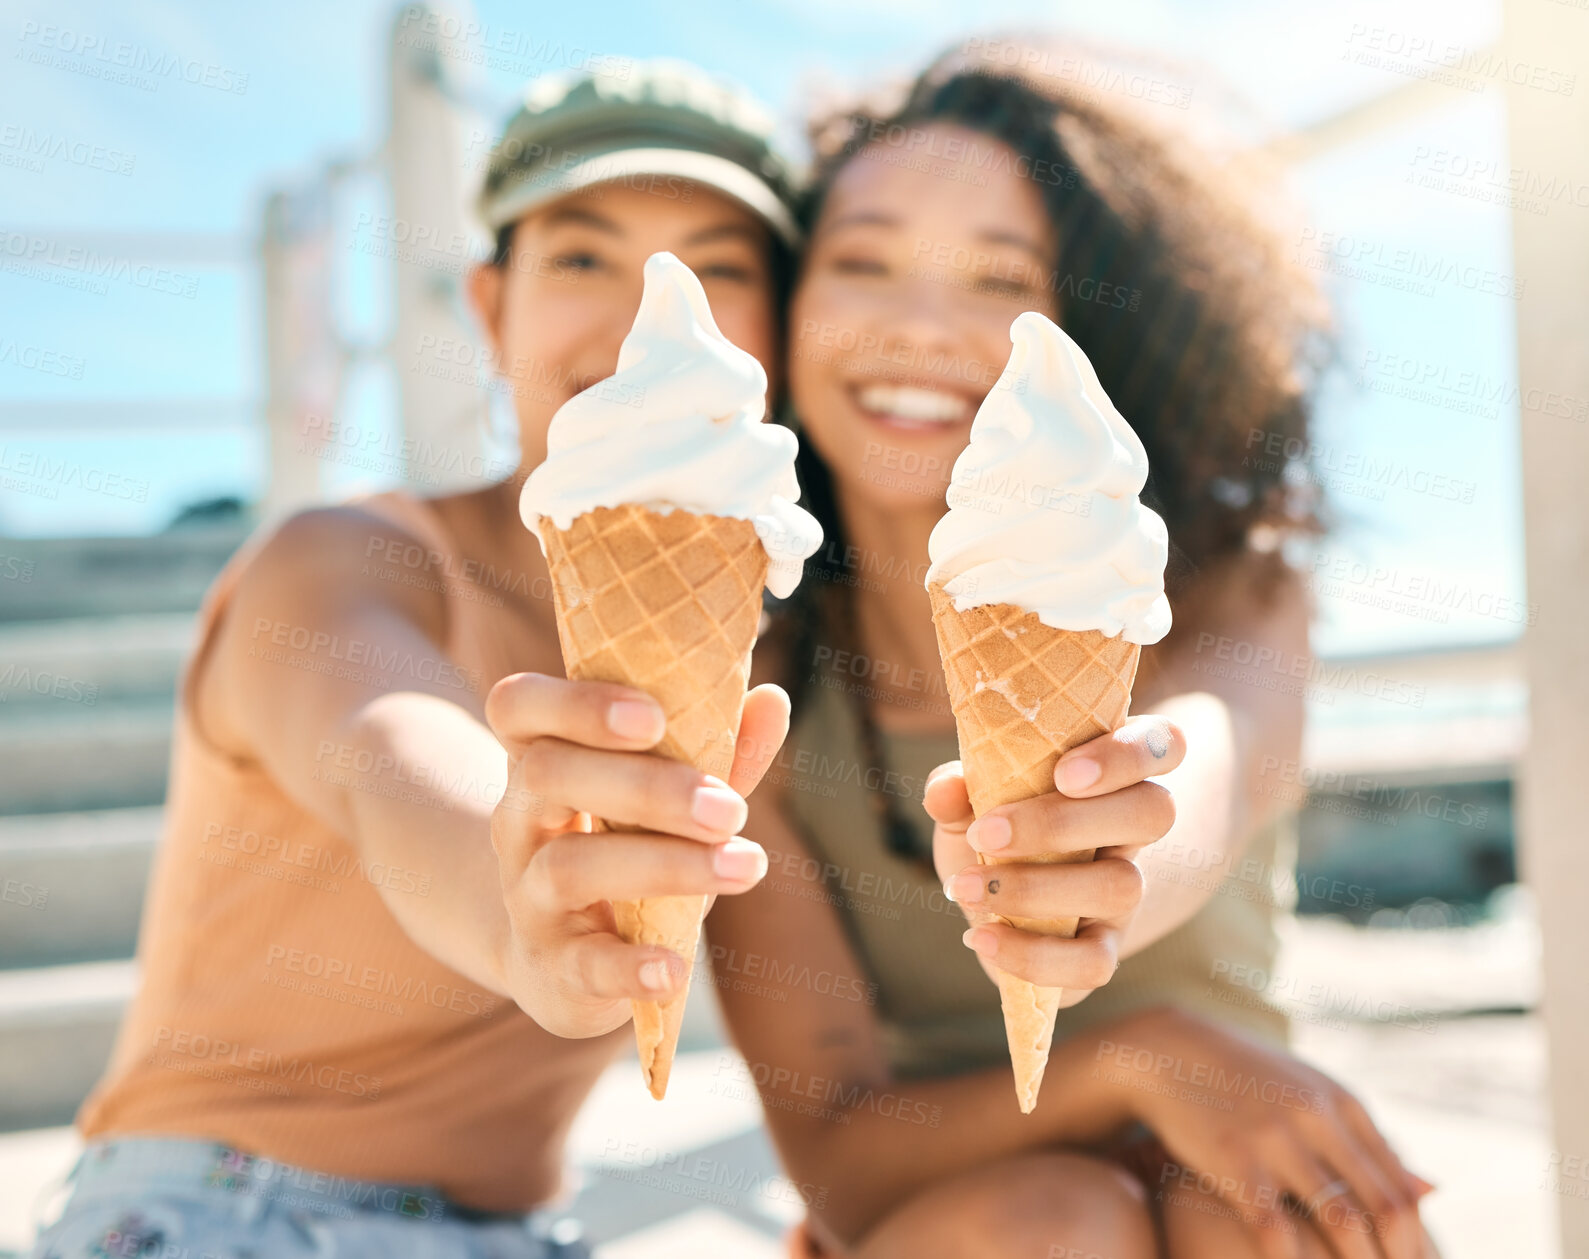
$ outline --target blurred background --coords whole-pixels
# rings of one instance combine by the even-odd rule
[[[1251,984],[1295,1008],[1300,1050],[1361,1094],[1410,1164],[1440,1185],[1426,1213],[1449,1256],[1589,1254],[1586,1087],[1547,1069],[1589,1054],[1571,963],[1589,943],[1570,902],[1584,872],[1570,791],[1584,673],[1567,670],[1587,529],[1568,473],[1588,467],[1589,124],[1585,0],[1474,0],[1267,4],[1252,0],[1122,0],[1109,6],[982,0],[975,29],[949,0],[758,0],[755,4],[399,7],[387,0],[249,5],[0,3],[0,794],[0,1253],[23,1245],[75,1153],[70,1116],[103,1065],[134,973],[135,929],[164,796],[174,684],[203,588],[251,528],[303,503],[405,482],[430,493],[502,476],[515,462],[506,398],[493,393],[459,295],[462,273],[487,247],[466,210],[502,117],[528,78],[581,69],[623,77],[635,57],[678,56],[748,84],[778,114],[795,146],[808,109],[982,35],[1041,24],[1082,41],[1060,74],[1265,149],[1284,166],[1296,207],[1290,245],[1330,291],[1342,343],[1309,450],[1252,449],[1323,485],[1341,523],[1303,563],[1318,604],[1316,669],[1300,679],[1229,644],[1209,645],[1208,669],[1306,694],[1311,722],[1303,762],[1265,766],[1276,790],[1303,805],[1296,920],[1280,970]],[[643,1110],[631,1063],[606,1079],[575,1134],[585,1207],[605,1256],[777,1252],[794,1197],[675,1183],[607,1146],[619,1124],[657,1151],[706,1152],[731,1167],[773,1168],[752,1095],[719,1085],[730,1061],[708,1002],[696,1001],[669,1105]],[[1578,581],[1528,583],[1576,555]]]

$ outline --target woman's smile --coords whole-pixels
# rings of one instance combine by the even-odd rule
[[[893,382],[852,382],[845,390],[845,395],[860,414],[869,422],[895,431],[941,433],[951,430],[968,430],[979,400],[963,391],[950,388],[941,383]]]

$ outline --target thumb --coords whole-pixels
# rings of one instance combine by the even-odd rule
[[[974,817],[959,763],[952,762],[935,770],[930,777],[924,795],[924,807],[934,821],[933,844],[934,869],[941,881],[946,882],[954,875],[967,867],[979,864],[980,858],[965,838],[967,829]]]
[[[747,798],[762,779],[783,743],[789,728],[790,702],[786,693],[777,685],[763,684],[750,691],[745,698],[732,767],[728,780],[730,788]]]

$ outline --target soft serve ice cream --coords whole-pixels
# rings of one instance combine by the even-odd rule
[[[569,400],[554,416],[548,431],[548,457],[527,479],[519,505],[524,522],[540,539],[543,516],[559,529],[568,529],[574,518],[595,509],[633,503],[662,513],[676,509],[751,521],[769,557],[767,588],[779,598],[793,593],[807,557],[817,550],[823,536],[816,520],[796,504],[800,493],[794,467],[797,439],[787,427],[763,422],[767,381],[761,364],[720,332],[697,276],[674,255],[664,252],[649,257],[644,270],[644,291],[634,325],[622,344],[615,374]]]
[[[1058,326],[1037,312],[1024,312],[1011,327],[1013,350],[1003,377],[980,406],[967,445],[954,465],[947,510],[930,535],[927,586],[940,583],[958,610],[1001,603],[1025,609],[1055,629],[1098,632],[1143,645],[1159,642],[1170,629],[1171,615],[1162,584],[1168,546],[1163,519],[1138,501],[1149,471],[1142,442],[1107,397],[1088,358]]]

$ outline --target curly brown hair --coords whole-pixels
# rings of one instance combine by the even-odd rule
[[[1305,448],[1312,392],[1330,351],[1327,310],[1310,273],[1288,254],[1278,232],[1261,220],[1267,172],[1251,157],[1215,157],[1131,102],[1095,99],[1067,80],[1026,69],[1041,58],[1016,57],[1017,66],[985,68],[948,54],[916,79],[893,110],[849,108],[811,125],[814,163],[801,210],[805,228],[815,227],[833,181],[851,159],[882,138],[945,123],[980,133],[1012,149],[1042,194],[1058,243],[1053,281],[1061,325],[1090,358],[1107,393],[1143,440],[1153,474],[1143,497],[1165,519],[1172,547],[1166,587],[1173,604],[1200,567],[1246,549],[1275,555],[1285,538],[1322,530],[1318,497],[1283,452]],[[799,469],[806,504],[824,526],[828,543],[813,557],[789,609],[797,642],[823,632],[828,589],[848,603],[843,532],[830,472],[809,442],[802,442]]]

